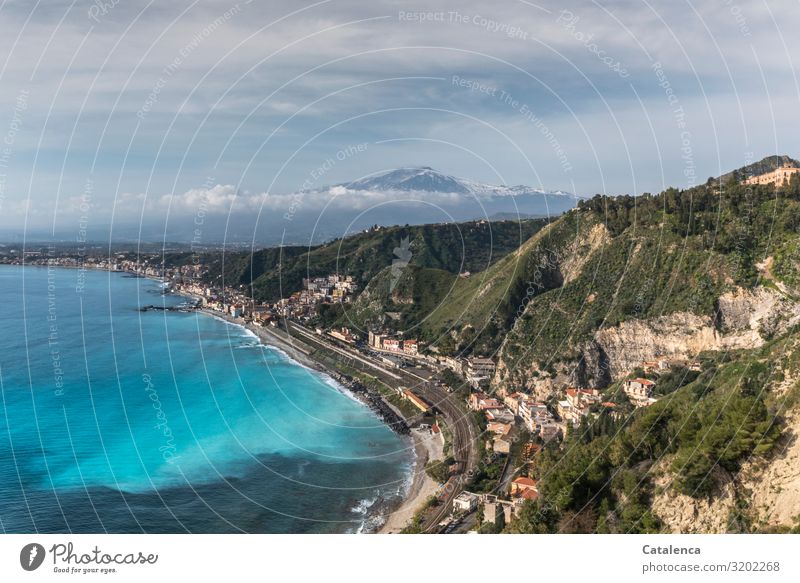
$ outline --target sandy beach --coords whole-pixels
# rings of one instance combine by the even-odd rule
[[[434,435],[427,429],[414,429],[410,432],[414,442],[416,458],[413,480],[409,491],[400,506],[386,517],[386,523],[377,531],[381,534],[388,534],[399,533],[411,520],[416,512],[431,496],[436,494],[439,488],[439,484],[428,476],[424,469],[427,462],[434,459],[440,459],[443,455],[443,438],[441,433]]]

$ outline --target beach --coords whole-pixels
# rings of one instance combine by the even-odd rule
[[[436,495],[439,490],[439,484],[425,473],[425,466],[428,461],[434,459],[441,459],[443,455],[443,438],[441,433],[433,434],[427,429],[416,429],[411,431],[416,457],[412,483],[403,501],[398,508],[387,515],[385,522],[377,532],[381,534],[392,534],[401,532],[410,522],[415,514],[432,495]]]
[[[428,460],[442,459],[444,443],[442,433],[433,434],[430,429],[413,429],[409,431],[403,422],[404,429],[399,432],[412,437],[415,460],[411,485],[400,503],[393,509],[389,507],[385,509],[385,521],[376,531],[381,534],[399,533],[410,522],[414,515],[430,497],[438,493],[439,484],[427,475],[424,468]],[[254,334],[265,344],[277,348],[302,365],[330,376],[340,383],[344,382],[339,372],[330,370],[312,357],[313,350],[309,346],[277,327],[258,325],[241,321],[228,315],[202,308],[199,312],[245,328]],[[370,408],[375,409],[375,396],[368,397],[359,391],[355,396]],[[390,404],[380,399],[381,404],[392,411],[402,419],[399,411]],[[398,430],[398,423],[388,421],[384,416],[384,421],[393,429]]]
[[[206,315],[221,319],[235,325],[243,327],[257,336],[262,343],[279,349],[285,353],[293,360],[309,368],[327,374],[331,373],[323,365],[309,356],[313,350],[301,341],[290,336],[283,330],[276,327],[255,325],[219,312],[204,308],[197,311]],[[187,295],[181,293],[178,295]]]

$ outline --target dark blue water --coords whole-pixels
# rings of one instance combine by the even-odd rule
[[[179,304],[183,298],[161,295],[158,282],[98,271],[87,272],[81,289],[77,270],[0,266],[0,531],[11,532],[356,532],[404,489],[412,460],[407,442],[382,425],[372,413],[323,376],[300,366],[276,349],[262,346],[247,330],[201,314],[137,311],[142,304]]]

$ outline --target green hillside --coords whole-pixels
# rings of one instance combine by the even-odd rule
[[[546,448],[535,467],[535,477],[539,480],[542,497],[524,509],[521,517],[508,527],[508,532],[527,533],[564,532],[638,533],[659,532],[665,527],[650,508],[661,487],[692,498],[712,500],[722,486],[747,462],[768,463],[781,436],[785,414],[797,406],[800,395],[800,383],[794,382],[788,391],[778,389],[788,379],[797,379],[800,366],[800,333],[794,332],[757,349],[705,356],[702,373],[684,379],[681,386],[655,404],[616,421],[604,414],[574,430],[560,448]],[[735,507],[725,519],[727,532],[757,532],[756,509],[750,507],[746,491],[742,491]],[[655,485],[658,476],[667,476],[666,486]]]
[[[715,317],[717,297],[735,287],[750,288],[774,283],[758,270],[758,263],[774,256],[774,266],[770,275],[775,281],[794,286],[800,271],[800,257],[797,253],[800,221],[800,182],[795,180],[789,188],[777,192],[771,186],[747,187],[731,183],[720,190],[713,184],[686,191],[671,189],[657,196],[629,197],[597,197],[581,204],[579,210],[564,219],[576,221],[576,238],[584,238],[593,225],[603,222],[612,237],[590,256],[576,277],[567,284],[537,295],[516,324],[506,344],[506,353],[511,367],[521,358],[552,362],[571,358],[570,349],[600,328],[611,327],[629,319],[646,319],[678,312],[687,312]]]
[[[262,301],[275,301],[301,289],[303,278],[337,273],[353,276],[363,287],[382,270],[397,261],[408,261],[409,265],[445,271],[454,274],[465,271],[477,271],[484,270],[512,251],[548,223],[548,219],[530,219],[517,222],[511,221],[487,222],[481,221],[465,223],[377,228],[370,231],[314,247],[289,247],[264,249],[249,253],[228,252],[206,255],[203,259],[210,269],[208,278],[213,284],[224,281],[226,285],[251,287],[254,297]]]
[[[428,316],[435,316],[438,309],[447,302],[447,298],[459,280],[458,276],[445,270],[419,267],[414,265],[401,269],[385,268],[372,280],[353,305],[343,306],[338,311],[339,316],[338,323],[342,325],[352,325],[362,330],[395,329],[428,340],[431,328],[428,324]],[[387,317],[387,312],[393,314],[393,318]]]
[[[797,286],[800,270],[797,233],[800,222],[800,182],[796,178],[789,186],[776,191],[773,187],[711,183],[688,190],[669,189],[657,195],[610,197],[601,195],[580,203],[578,209],[563,215],[485,271],[457,280],[445,296],[435,296],[435,309],[428,313],[414,310],[419,319],[406,318],[405,326],[420,324],[427,339],[446,352],[494,354],[505,338],[504,355],[512,369],[521,358],[549,363],[571,359],[573,347],[599,329],[611,327],[630,319],[646,319],[681,311],[714,317],[716,300],[723,292],[738,286],[751,289],[758,284]],[[759,270],[758,264],[771,256],[772,262],[768,273]],[[384,311],[394,309],[388,300]],[[373,311],[379,311],[372,296]]]
[[[776,338],[770,338],[759,348],[701,353],[702,371],[698,374],[681,369],[659,379],[659,401],[650,407],[633,410],[620,393],[620,382],[609,384],[603,398],[619,403],[622,416],[616,419],[604,412],[570,432],[561,447],[547,447],[535,464],[534,477],[540,480],[540,500],[526,505],[521,517],[506,528],[510,532],[658,532],[669,528],[654,509],[654,499],[670,493],[714,504],[727,486],[735,499],[723,521],[728,532],[760,531],[760,508],[752,507],[746,487],[729,486],[746,462],[763,471],[781,452],[774,452],[776,443],[792,438],[786,426],[800,403],[800,333],[795,325]],[[671,189],[653,197],[594,197],[547,229],[556,231],[569,223],[575,238],[550,253],[562,278],[575,258],[576,242],[588,242],[590,232],[602,223],[609,237],[579,262],[582,267],[562,284],[548,289],[544,285],[510,330],[501,354],[510,370],[536,362],[546,368],[576,359],[576,346],[600,330],[632,319],[647,320],[681,311],[718,318],[718,297],[730,290],[768,288],[792,303],[797,314],[797,285],[800,280],[800,179],[782,187],[711,183],[686,191]],[[547,247],[540,235],[540,253]]]
[[[429,291],[425,303],[428,309],[422,309],[419,304],[391,297],[387,292],[388,271],[376,278],[356,302],[355,309],[357,313],[370,314],[371,322],[380,312],[395,311],[402,313],[402,324],[399,329],[418,328],[420,337],[445,353],[463,353],[472,352],[490,354],[496,350],[505,334],[513,324],[524,299],[535,280],[538,293],[559,286],[561,282],[560,275],[549,267],[548,250],[561,247],[574,235],[575,224],[571,212],[536,233],[521,245],[485,270],[452,280],[446,288],[438,283],[436,274],[425,271],[412,271],[405,273],[402,281],[408,286]],[[423,278],[411,283],[411,278]],[[394,325],[384,319],[383,324]],[[383,297],[383,305],[378,304]]]

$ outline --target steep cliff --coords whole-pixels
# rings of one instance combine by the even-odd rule
[[[712,496],[697,498],[676,492],[672,487],[672,477],[667,473],[659,473],[654,480],[657,490],[652,502],[653,513],[662,521],[662,532],[690,534],[711,533],[724,533],[731,530],[732,513],[737,505],[737,487],[730,473],[716,467],[709,478],[715,482],[715,488]]]
[[[502,353],[495,380],[496,385],[515,384],[530,386],[535,393],[546,398],[553,387],[565,383],[586,387],[603,387],[628,375],[643,362],[662,359],[692,360],[701,352],[755,348],[761,346],[765,341],[781,335],[800,322],[800,303],[771,288],[759,287],[749,290],[737,287],[718,298],[716,317],[680,312],[645,320],[635,319],[625,321],[616,326],[595,331],[590,340],[582,343],[571,351],[571,357],[562,360],[548,370],[541,362],[531,361],[526,366],[517,361],[514,369],[510,371]]]
[[[599,532],[745,532],[795,529],[800,508],[800,390],[798,386],[800,314],[800,179],[780,188],[709,184],[687,191],[671,189],[653,197],[595,197],[553,223],[470,285],[461,287],[465,300],[476,301],[475,330],[491,321],[501,331],[493,389],[529,392],[542,401],[552,399],[570,385],[603,389],[604,403],[590,408],[580,424],[568,430],[561,445],[544,449],[533,471],[540,484],[540,498],[511,527],[516,532],[556,532],[576,528]],[[656,401],[638,409],[623,395],[619,381],[640,368],[643,362],[663,359],[693,362],[692,370],[678,366],[656,381]],[[459,331],[459,320],[453,317],[452,329]]]
[[[775,529],[796,525],[800,516],[800,412],[794,410],[785,420],[784,436],[767,463],[762,462],[750,463],[742,471],[745,487],[749,494],[749,503],[753,513],[753,521],[756,526],[763,529]]]

